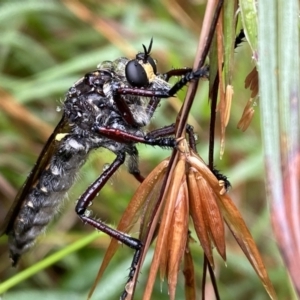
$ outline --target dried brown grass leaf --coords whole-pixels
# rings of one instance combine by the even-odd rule
[[[245,80],[245,88],[250,88],[251,92],[251,98],[255,98],[258,94],[259,90],[258,73],[256,67],[254,67],[250,73],[247,76]]]
[[[246,106],[245,107],[241,118],[237,125],[237,128],[243,131],[245,131],[249,126],[253,118],[254,114],[255,111],[253,107],[253,103],[254,99],[252,98],[250,98],[247,102]]]
[[[172,175],[172,179],[171,183],[168,188],[167,195],[165,201],[165,206],[164,210],[162,214],[162,219],[157,239],[156,246],[154,254],[152,261],[148,279],[147,283],[143,297],[144,300],[150,300],[151,298],[152,291],[158,269],[160,265],[162,252],[166,249],[166,243],[169,232],[170,227],[173,213],[174,212],[175,202],[181,183],[183,177],[185,172],[185,159],[181,156],[178,162]]]
[[[259,252],[255,243],[240,213],[228,195],[224,195],[219,197],[219,201],[218,202],[224,218],[230,230],[238,243],[259,277],[262,283],[269,295],[271,299],[277,299],[275,292],[266,270]]]
[[[197,170],[201,175],[208,183],[212,189],[216,194],[221,194],[223,189],[220,185],[218,180],[204,162],[197,154],[192,151],[190,156],[189,154],[186,158],[189,164]]]
[[[170,300],[174,300],[176,290],[179,267],[183,257],[187,241],[188,233],[189,208],[188,199],[187,185],[185,179],[180,187],[178,195],[176,200],[174,212],[172,220],[172,225],[171,232],[168,245],[168,289],[170,297]]]
[[[264,266],[262,259],[254,241],[241,215],[237,209],[228,195],[218,192],[220,188],[218,181],[205,164],[194,152],[191,156],[187,156],[187,160],[192,166],[198,170],[208,183],[214,191],[220,209],[223,217],[229,228],[246,256],[256,272],[269,295],[271,299],[277,299],[274,289]]]
[[[195,175],[195,171],[193,168],[189,168],[188,180],[189,194],[190,214],[192,218],[194,225],[195,230],[202,247],[207,258],[213,269],[214,267],[214,263],[211,244],[209,237],[207,228],[208,224],[205,223],[203,215],[203,209],[199,191]]]
[[[225,234],[224,221],[217,203],[215,197],[214,193],[207,183],[207,181],[202,177],[199,172],[196,176],[200,197],[202,203],[203,211],[204,218],[209,225],[209,232],[218,252],[223,259],[226,260],[226,255]]]
[[[229,121],[231,109],[232,100],[234,92],[233,91],[233,86],[231,85],[227,85],[226,88],[225,104],[224,113],[224,124],[226,128],[227,126]]]

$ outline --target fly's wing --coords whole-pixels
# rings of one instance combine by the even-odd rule
[[[68,133],[70,129],[67,119],[63,116],[61,120],[48,140],[43,149],[33,169],[30,173],[22,187],[19,191],[9,211],[8,212],[3,224],[0,230],[0,236],[4,234],[9,232],[13,225],[16,217],[22,204],[28,193],[35,184],[41,174],[47,167],[51,159],[51,158],[57,147],[58,143],[56,140],[56,136],[61,133]]]

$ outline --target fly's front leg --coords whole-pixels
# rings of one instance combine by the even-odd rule
[[[91,217],[87,214],[87,209],[88,207],[99,192],[111,177],[124,162],[125,160],[125,153],[120,153],[109,167],[100,176],[92,185],[90,185],[86,192],[80,197],[76,206],[76,212],[84,223],[90,224],[93,227],[107,234],[111,237],[126,245],[131,248],[135,250],[135,251],[129,274],[128,282],[131,281],[135,273],[136,269],[137,262],[139,261],[143,244],[138,239],[131,237],[124,233],[114,229],[107,225],[103,222],[95,219]]]
[[[115,103],[122,117],[129,125],[138,126],[135,119],[134,119],[133,115],[124,98],[118,91],[119,90],[115,90],[114,95],[114,97]]]
[[[183,76],[190,72],[192,72],[192,69],[190,68],[181,68],[179,69],[173,69],[163,74],[164,77],[166,81],[169,81],[170,78],[176,76]]]
[[[209,67],[207,66],[205,66],[199,69],[199,70],[187,72],[169,91],[170,96],[173,96],[186,85],[190,81],[202,78],[208,78],[209,74]]]
[[[162,90],[156,89],[158,90],[149,90],[141,88],[121,87],[116,87],[114,91],[116,95],[129,95],[145,97],[168,98],[173,96],[189,82],[197,79],[204,78],[208,78],[209,74],[209,66],[205,66],[195,71],[186,72],[186,69],[178,69],[183,71],[181,72],[185,75],[168,91]],[[176,76],[176,70],[172,70],[168,76]]]

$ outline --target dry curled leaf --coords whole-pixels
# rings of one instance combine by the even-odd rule
[[[188,223],[189,218],[188,213],[189,212],[187,186],[185,180],[180,187],[178,195],[176,199],[175,208],[174,213],[172,219],[172,229],[170,233],[167,252],[169,253],[168,262],[168,289],[170,297],[170,300],[174,300],[177,283],[178,274],[180,267],[180,263],[182,260],[185,250],[187,241]]]
[[[255,99],[251,98],[247,101],[247,103],[245,107],[241,118],[239,122],[238,123],[237,128],[243,130],[241,131],[245,131],[249,126],[253,118],[255,110],[254,111],[254,107],[255,103],[253,102],[254,100]]]
[[[192,218],[197,236],[210,265],[214,268],[213,249],[214,245],[221,257],[225,260],[226,256],[224,223],[226,223],[244,253],[258,275],[271,299],[276,299],[275,293],[255,243],[241,215],[226,192],[223,180],[218,180],[215,175],[198,155],[188,148],[185,139],[179,143],[179,158],[169,184],[164,188],[166,196],[162,199],[163,203],[162,208],[154,225],[158,232],[155,250],[150,269],[147,283],[144,293],[143,300],[150,300],[157,273],[159,269],[161,281],[167,276],[169,294],[171,300],[175,299],[178,274],[182,268],[185,279],[185,287],[186,299],[196,299],[196,287],[193,260],[188,246],[190,239],[188,227],[190,215]],[[127,232],[138,218],[143,217],[140,236],[142,241],[146,240],[146,233],[153,220],[151,216],[157,201],[169,160],[165,159],[145,180],[139,187],[120,222],[117,229]],[[112,240],[99,273],[101,277],[109,261],[115,252],[118,245],[116,241]],[[125,286],[128,293],[127,299],[132,299],[138,274]],[[156,237],[156,233],[151,240]]]
[[[187,158],[187,160],[206,180],[214,192],[216,199],[222,215],[234,237],[259,277],[269,295],[271,299],[277,299],[275,292],[266,270],[264,266],[263,262],[256,245],[240,213],[228,195],[229,194],[220,193],[218,186],[219,186],[218,181],[210,171],[205,164],[202,159],[192,152]]]
[[[214,267],[214,263],[212,251],[212,246],[210,241],[209,234],[206,228],[209,225],[205,223],[203,212],[204,210],[202,207],[202,203],[195,176],[195,172],[193,168],[189,168],[188,181],[189,191],[191,192],[189,197],[190,203],[190,214],[192,218],[194,225],[195,230],[201,245],[208,260],[211,266]]]
[[[251,98],[255,98],[258,94],[259,90],[258,75],[258,73],[256,67],[254,67],[250,73],[247,76],[245,80],[245,88],[250,88],[251,92]]]

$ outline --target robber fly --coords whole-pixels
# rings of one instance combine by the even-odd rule
[[[30,249],[38,235],[42,233],[57,211],[63,199],[75,180],[77,173],[86,160],[91,151],[103,147],[113,152],[117,156],[113,162],[83,194],[78,200],[75,210],[83,222],[89,224],[95,228],[104,232],[135,250],[134,261],[138,260],[142,244],[139,240],[131,237],[110,227],[101,221],[89,216],[87,208],[109,179],[126,160],[128,170],[139,182],[143,180],[138,167],[138,152],[135,143],[141,143],[172,148],[176,146],[176,140],[169,136],[174,133],[174,126],[170,125],[147,134],[144,129],[149,123],[161,99],[173,96],[189,81],[208,76],[208,68],[204,67],[195,72],[188,68],[172,70],[164,74],[159,74],[157,70],[156,61],[151,57],[152,39],[148,48],[143,45],[143,52],[137,54],[135,58],[131,60],[123,57],[112,61],[105,61],[98,65],[96,70],[87,74],[76,82],[68,91],[63,106],[63,117],[48,140],[27,180],[19,192],[5,220],[1,233],[8,235],[9,250],[13,266],[17,264],[22,254]],[[168,82],[169,78],[173,76],[180,76],[180,80],[172,87]],[[130,270],[130,278],[134,273],[134,262]]]

